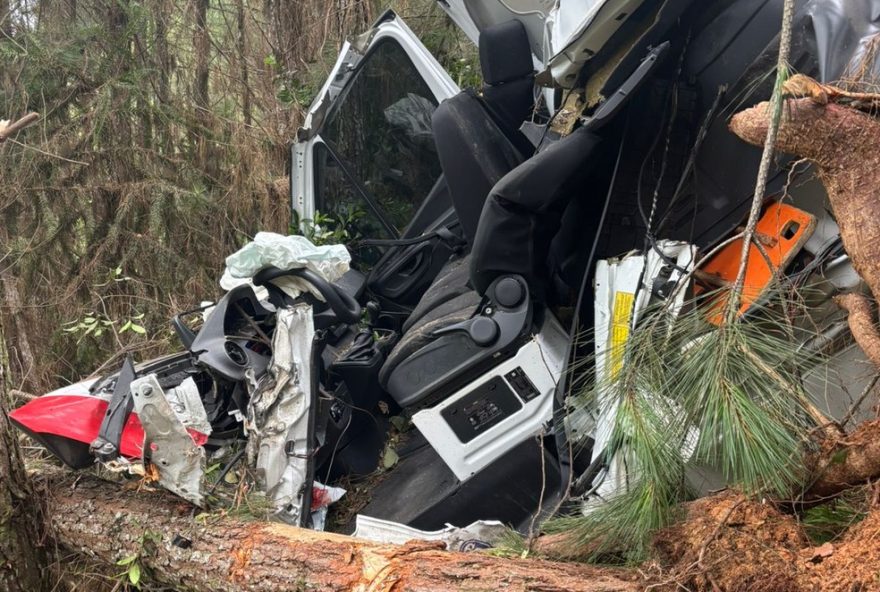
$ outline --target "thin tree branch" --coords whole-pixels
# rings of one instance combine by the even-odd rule
[[[12,123],[7,120],[0,120],[0,144],[8,138],[14,135],[26,127],[36,122],[40,118],[39,114],[35,112],[31,112],[18,120]]]

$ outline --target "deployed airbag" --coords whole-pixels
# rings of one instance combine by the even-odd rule
[[[253,240],[231,255],[226,258],[226,268],[220,281],[221,288],[228,290],[248,282],[261,269],[271,266],[286,270],[291,269],[306,268],[318,274],[331,283],[339,279],[349,268],[351,257],[344,245],[315,245],[306,237],[298,235],[286,236],[269,232],[258,232]],[[308,282],[292,276],[286,276],[273,281],[294,299],[305,291],[309,291],[317,298],[323,301],[323,297]]]

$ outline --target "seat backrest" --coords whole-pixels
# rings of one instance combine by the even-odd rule
[[[482,295],[497,276],[512,274],[519,275],[526,279],[532,293],[539,297],[546,288],[548,252],[552,241],[559,228],[559,214],[571,198],[570,182],[574,176],[586,173],[599,138],[584,128],[580,128],[524,162],[506,175],[493,187],[483,209],[472,247],[470,277],[472,286]]]
[[[524,158],[490,116],[481,101],[474,95],[464,92],[441,103],[432,116],[432,124],[437,152],[449,190],[452,203],[468,245],[472,244],[484,203],[492,187],[506,174],[521,162]]]
[[[523,24],[515,19],[488,27],[481,32],[479,40],[479,51],[481,68],[484,84],[482,90],[483,97],[493,114],[503,122],[502,126],[514,130],[518,130],[533,108],[535,92],[533,59],[527,34]]]
[[[468,243],[472,244],[483,205],[492,187],[506,174],[518,165],[533,152],[532,147],[518,129],[533,106],[534,75],[531,51],[525,29],[519,21],[514,20],[487,28],[480,34],[479,51],[484,83],[481,98],[473,91],[465,91],[441,103],[432,116],[432,129],[439,159],[445,175],[453,205]]]

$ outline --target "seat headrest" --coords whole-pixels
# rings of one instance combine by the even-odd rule
[[[516,20],[506,22],[490,26],[482,31],[479,38],[479,51],[480,61],[484,82],[490,85],[507,82],[521,78],[530,74],[534,71],[531,49],[525,28],[521,22]]]

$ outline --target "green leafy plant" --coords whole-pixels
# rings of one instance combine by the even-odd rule
[[[317,245],[332,244],[343,244],[362,237],[359,228],[359,222],[365,215],[365,211],[359,208],[350,208],[342,212],[324,213],[316,211],[313,219],[302,219],[294,212],[294,219],[290,228],[291,234],[301,234]]]
[[[78,335],[78,342],[89,336],[99,338],[106,332],[118,325],[117,333],[124,333],[130,331],[139,335],[146,335],[146,328],[138,322],[143,319],[144,315],[140,313],[124,319],[110,319],[105,314],[89,313],[82,317],[65,323],[62,330],[66,333]]]
[[[145,315],[142,312],[119,318],[111,318],[107,312],[102,298],[98,296],[105,311],[101,313],[91,312],[85,314],[81,317],[67,322],[62,325],[64,333],[78,336],[77,343],[81,342],[85,337],[91,336],[96,339],[101,337],[107,332],[121,334],[129,331],[141,335],[146,335],[146,328],[141,324]],[[93,284],[93,289],[96,294],[99,289],[114,285],[129,282],[132,278],[124,274],[122,266],[117,266],[107,274],[106,280]]]
[[[121,577],[125,577],[132,586],[139,589],[141,580],[142,572],[141,564],[139,563],[137,554],[131,554],[119,560],[116,564],[126,568],[125,571],[118,575]]]
[[[128,584],[137,589],[140,589],[145,571],[142,560],[150,551],[151,546],[161,542],[161,534],[147,530],[138,538],[136,550],[118,560],[115,564],[126,569],[117,575],[117,577],[126,580]]]

